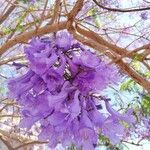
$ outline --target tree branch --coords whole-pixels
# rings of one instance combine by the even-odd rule
[[[75,5],[68,15],[67,29],[69,30],[73,30],[74,29],[72,25],[75,18],[79,12],[82,8],[83,6],[84,0],[77,0],[76,4]]]
[[[93,0],[94,3],[101,8],[109,11],[118,12],[126,13],[130,12],[134,12],[141,11],[150,10],[150,6],[143,8],[129,9],[124,9],[110,8],[105,6],[101,4],[99,4],[101,3],[96,1],[98,0]]]
[[[126,49],[124,49],[112,44],[109,42],[108,42],[101,37],[97,34],[94,32],[90,30],[86,30],[80,27],[78,26],[80,25],[76,25],[77,32],[78,32],[82,35],[83,35],[88,38],[89,38],[98,43],[107,47],[118,55],[125,55],[126,53]]]
[[[13,149],[16,150],[17,150],[24,147],[35,144],[47,144],[48,142],[35,141],[33,141],[31,142],[25,143],[21,145],[16,147],[16,148]]]
[[[3,16],[0,16],[0,24],[2,24],[8,17],[13,11],[16,7],[16,5],[11,5]],[[17,4],[19,2],[15,1],[14,4]]]
[[[14,150],[10,143],[1,136],[0,135],[0,140],[6,145],[9,150]]]
[[[10,40],[0,47],[0,56],[10,48],[14,46],[19,43],[23,43],[28,41],[30,39],[35,36],[41,36],[45,34],[53,32],[57,32],[57,31],[65,29],[66,27],[67,22],[59,22],[61,23],[56,23],[51,25],[47,25],[36,30],[34,30],[27,32],[21,34],[16,36],[14,39]]]
[[[20,55],[6,59],[0,61],[0,66],[8,63],[19,59],[23,59],[24,57],[24,55]]]
[[[75,5],[68,15],[68,20],[74,21],[75,18],[79,12],[82,8],[83,6],[84,0],[77,0],[76,4]]]
[[[61,1],[62,0],[56,0],[55,2],[54,11],[53,15],[49,23],[47,24],[51,24],[54,23],[55,19],[56,21],[57,19],[58,18],[60,14],[58,12],[60,11]]]

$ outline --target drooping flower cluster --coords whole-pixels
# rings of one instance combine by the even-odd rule
[[[141,134],[142,138],[145,139],[150,139],[150,117],[146,117],[142,119],[142,121],[144,125],[145,129]]]
[[[109,101],[105,98],[93,96],[104,89],[110,84],[116,81],[119,76],[116,68],[105,63],[95,54],[84,48],[77,42],[66,32],[59,32],[56,37],[46,38],[40,38],[42,39],[35,38],[30,42],[29,46],[25,48],[25,52],[26,56],[29,61],[29,69],[27,73],[20,77],[9,81],[8,86],[10,93],[9,93],[11,97],[16,99],[21,106],[21,111],[23,118],[20,123],[21,127],[30,129],[34,123],[39,122],[41,126],[41,131],[39,135],[39,140],[49,140],[49,147],[56,147],[59,142],[65,147],[75,143],[76,147],[82,147],[83,150],[92,150],[97,143],[98,137],[99,134],[103,134],[111,140],[113,144],[118,143],[125,134],[126,129],[122,122],[130,124],[135,121],[131,110],[124,114],[120,114],[111,107]],[[103,102],[109,115],[102,114],[102,104]]]
[[[137,115],[139,122],[139,123],[134,124],[134,128],[130,128],[129,131],[129,138],[132,137],[133,134],[136,138],[137,136],[138,142],[136,143],[140,144],[143,140],[149,140],[150,138],[150,116],[143,116],[143,115],[140,110],[138,113],[138,117]]]

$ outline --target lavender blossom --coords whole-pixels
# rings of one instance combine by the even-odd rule
[[[141,19],[146,20],[148,19],[148,13],[146,12],[142,12],[140,15]]]
[[[57,47],[66,51],[67,50],[69,50],[72,44],[72,40],[73,40],[71,36],[66,32],[62,32],[58,33],[58,34],[56,38],[56,45]]]
[[[20,77],[15,79],[10,79],[8,83],[9,93],[10,97],[15,99],[21,106],[21,113],[23,118],[20,123],[20,127],[29,129],[37,122],[39,122],[41,126],[41,131],[39,134],[39,140],[48,140],[50,148],[55,148],[59,142],[65,147],[71,146],[71,144],[75,144],[77,148],[82,147],[83,150],[92,150],[97,143],[99,134],[102,134],[106,136],[115,144],[119,142],[127,129],[119,121],[124,121],[130,125],[133,121],[132,111],[125,114],[121,114],[112,109],[109,103],[106,101],[106,107],[108,112],[107,116],[103,114],[95,102],[92,94],[102,91],[110,84],[115,84],[119,76],[117,69],[113,66],[108,65],[100,59],[97,55],[86,49],[76,41],[66,32],[61,32],[55,37],[43,39],[34,38],[25,49],[26,58],[29,62],[29,69],[27,73]]]

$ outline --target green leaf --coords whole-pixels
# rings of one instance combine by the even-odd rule
[[[141,65],[140,61],[136,60],[133,60],[132,65],[135,70],[139,71],[141,67]]]
[[[131,79],[128,80],[121,84],[120,88],[120,92],[121,91],[131,90],[131,89],[134,85],[134,81]]]
[[[88,16],[92,16],[92,17],[94,21],[94,22],[99,29],[102,25],[102,23],[100,19],[99,15],[96,14],[97,11],[94,7],[92,10],[91,8],[87,14]]]
[[[109,139],[103,135],[99,135],[99,141],[103,143],[105,142],[109,142]]]
[[[142,61],[143,57],[141,54],[137,54],[137,52],[134,56],[134,60],[137,61]]]
[[[144,96],[141,103],[143,111],[146,116],[148,115],[149,117],[150,113],[150,93],[145,95]]]
[[[11,28],[3,28],[2,30],[5,35],[6,35],[12,32]]]
[[[146,77],[150,78],[150,71],[148,71],[144,74],[145,76]]]

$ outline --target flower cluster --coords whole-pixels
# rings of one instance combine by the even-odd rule
[[[113,144],[118,143],[125,134],[126,129],[122,122],[130,124],[135,121],[131,110],[124,114],[121,114],[114,110],[107,99],[103,97],[98,97],[94,94],[99,93],[110,84],[115,82],[119,76],[116,68],[105,63],[94,53],[84,48],[81,44],[76,41],[66,32],[60,32],[54,37],[48,37],[39,39],[35,38],[30,42],[29,46],[25,48],[25,53],[29,63],[29,69],[27,73],[20,77],[15,79],[11,79],[8,83],[9,93],[11,97],[16,99],[21,106],[21,111],[23,118],[20,123],[20,126],[29,129],[37,122],[39,122],[41,126],[41,131],[39,135],[39,140],[48,140],[50,148],[55,148],[59,142],[65,147],[75,144],[77,148],[82,147],[83,150],[92,150],[97,143],[99,134],[102,134],[109,138]],[[102,103],[106,107],[107,115],[103,113]]]
[[[142,135],[141,133],[142,137],[142,138],[146,139],[150,139],[150,117],[146,117],[142,119],[145,129],[145,131],[143,131]]]
[[[139,141],[138,140],[139,145],[141,141],[145,140],[149,140],[150,138],[150,116],[142,116],[141,111],[139,111],[138,114],[138,120],[141,121],[137,124],[134,124],[134,130],[132,127],[129,132],[129,136],[130,138],[132,134],[133,135],[137,137],[138,137]]]

